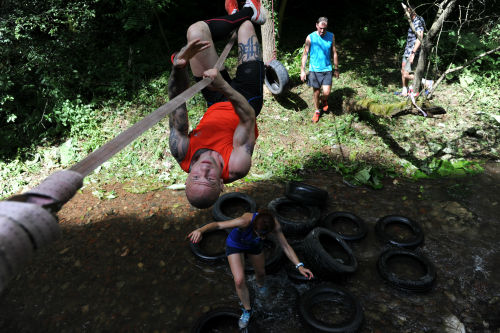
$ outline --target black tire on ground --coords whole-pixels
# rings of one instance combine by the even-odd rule
[[[280,224],[282,228],[282,232],[286,235],[304,235],[308,233],[318,225],[320,218],[320,211],[318,207],[314,206],[309,206],[298,203],[285,197],[281,197],[273,200],[268,204],[268,208],[269,212],[273,215]],[[303,220],[294,220],[286,218],[279,213],[278,210],[281,205],[293,205],[309,213],[308,219]]]
[[[214,264],[222,262],[227,260],[225,249],[217,253],[208,253],[203,250],[200,245],[204,240],[204,238],[202,238],[201,242],[197,243],[190,242],[190,248],[194,255],[196,259],[202,262],[209,264]],[[221,234],[227,238],[228,234],[227,230],[216,230],[209,233],[216,233]],[[209,223],[207,223],[197,227],[199,228]]]
[[[216,329],[221,325],[233,327],[236,332],[238,329],[238,321],[242,313],[242,310],[234,308],[226,307],[221,307],[210,310],[198,318],[193,324],[190,331],[192,333],[197,333],[212,332]],[[260,331],[256,323],[256,319],[251,317],[249,324],[246,332],[251,333],[257,333]]]
[[[379,257],[377,264],[377,268],[383,279],[393,286],[412,291],[422,291],[422,292],[430,290],[434,286],[437,276],[436,267],[424,256],[414,251],[402,249],[391,249],[383,252]],[[390,258],[395,256],[406,256],[420,262],[426,270],[426,274],[422,277],[418,279],[410,279],[399,276],[389,270],[387,262]]]
[[[302,204],[312,206],[321,206],[326,204],[328,196],[328,192],[322,189],[301,182],[291,181],[286,183],[285,196],[290,199]]]
[[[419,224],[413,220],[409,218],[401,216],[395,215],[390,215],[383,217],[376,222],[375,228],[378,238],[384,243],[402,248],[410,249],[414,249],[418,247],[424,240],[424,234],[423,230]],[[406,240],[397,240],[389,236],[385,229],[390,223],[396,223],[405,225],[411,229],[413,233],[413,238]]]
[[[365,237],[367,233],[367,228],[365,222],[361,218],[354,214],[348,212],[341,211],[328,214],[324,220],[323,227],[329,230],[336,232],[333,227],[335,223],[338,218],[346,218],[352,220],[357,226],[357,233],[350,235],[344,235],[337,232],[341,238],[348,242],[358,241]]]
[[[310,269],[315,276],[310,279],[304,276],[296,269],[294,264],[289,260],[285,265],[285,271],[290,279],[295,282],[308,283],[315,282],[319,280],[315,273],[308,264],[306,260],[303,260],[302,262],[306,268]],[[303,242],[290,245],[298,257],[304,253],[303,248]]]
[[[265,270],[267,275],[271,275],[275,273],[284,266],[286,257],[282,248],[279,243],[274,234],[272,234],[264,240],[264,248],[268,247],[274,249],[272,253],[265,261]],[[255,274],[254,268],[248,258],[245,255],[245,265],[244,270],[245,274],[250,275]]]
[[[327,280],[338,280],[354,273],[358,267],[358,263],[352,251],[344,240],[336,233],[324,228],[315,228],[304,240],[304,254],[313,271],[321,278]],[[322,242],[326,244],[336,242],[347,254],[347,258],[345,263],[338,259],[333,258],[325,249],[322,244]]]
[[[298,311],[299,319],[302,326],[307,332],[316,333],[320,333],[324,332],[331,333],[353,333],[358,331],[363,321],[363,308],[358,298],[348,290],[334,285],[321,285],[312,288],[303,293],[300,299]],[[311,307],[318,302],[323,301],[329,301],[338,302],[339,298],[346,301],[351,309],[350,313],[352,314],[347,320],[339,324],[328,324],[317,319],[310,311]]]
[[[257,205],[255,201],[248,195],[243,193],[236,192],[232,192],[220,196],[214,205],[212,210],[212,214],[214,221],[220,222],[232,220],[233,218],[225,215],[222,211],[222,206],[226,204],[231,204],[231,201],[239,202],[244,204],[246,209],[249,213],[253,213],[257,212]]]
[[[274,95],[279,95],[286,91],[289,86],[290,80],[288,72],[284,66],[278,60],[274,59],[275,60],[270,61],[266,68],[265,75],[265,84],[270,91]]]

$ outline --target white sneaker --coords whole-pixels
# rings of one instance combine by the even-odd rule
[[[262,7],[260,0],[246,0],[246,4],[242,7],[250,7],[254,10],[254,15],[252,16],[251,21],[257,24],[262,25],[266,22],[266,17],[265,12],[261,11],[261,7]]]

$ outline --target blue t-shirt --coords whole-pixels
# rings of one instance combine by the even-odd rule
[[[309,53],[310,57],[309,72],[321,72],[332,71],[331,56],[331,51],[333,39],[333,33],[327,31],[324,36],[319,36],[316,31],[310,34],[309,35],[311,41]]]
[[[404,56],[405,57],[409,58],[416,42],[417,38],[410,26],[408,30],[407,42],[406,44]],[[425,23],[424,19],[422,17],[416,16],[414,20],[413,19],[413,24],[416,32],[424,31]],[[415,54],[415,58],[419,55],[420,51],[421,48],[419,47]]]
[[[256,217],[258,213],[253,213],[252,220],[250,225],[245,232],[238,228],[234,228],[229,235],[226,241],[226,244],[231,247],[243,250],[248,250],[253,249],[257,246],[260,246],[263,242],[262,238],[253,236],[253,221],[255,217]]]

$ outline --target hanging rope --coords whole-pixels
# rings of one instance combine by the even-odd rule
[[[266,66],[269,66],[269,64],[272,60],[276,59],[276,55],[277,49],[276,50],[275,32],[275,25],[274,8],[274,0],[271,0],[272,6],[272,14],[273,20],[272,18],[273,26],[273,46],[274,44],[273,56],[266,64]]]

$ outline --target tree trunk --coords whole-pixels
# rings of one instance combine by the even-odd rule
[[[379,117],[386,118],[393,118],[410,114],[420,116],[424,115],[408,101],[391,104],[379,104],[373,100],[367,99],[357,101],[353,99],[349,99],[343,102],[343,109],[350,113],[355,112],[367,111]],[[427,116],[431,118],[435,115],[446,114],[444,108],[423,102],[417,102],[417,105],[427,113]]]
[[[424,76],[424,72],[428,56],[433,45],[434,38],[440,30],[444,22],[448,17],[458,0],[443,0],[439,5],[439,9],[436,18],[431,27],[428,31],[427,35],[423,38],[423,42],[421,48],[421,52],[415,74],[413,82],[413,88],[415,93],[419,93],[421,89],[421,80]],[[413,31],[415,29],[412,27]]]
[[[265,12],[267,19],[265,24],[261,26],[262,41],[263,55],[263,60],[265,64],[270,61],[273,57],[274,45],[274,41],[273,37],[274,33],[273,28],[272,13],[264,7],[272,0],[262,0],[262,5],[261,10]],[[271,93],[268,88],[264,84],[264,94],[269,96]]]
[[[262,39],[263,55],[264,63],[268,62],[273,58],[274,45],[273,34],[274,36],[273,26],[272,15],[271,11],[267,10],[268,9],[264,7],[272,0],[262,0],[262,8],[261,10],[265,12],[267,19],[265,24],[261,27]]]

